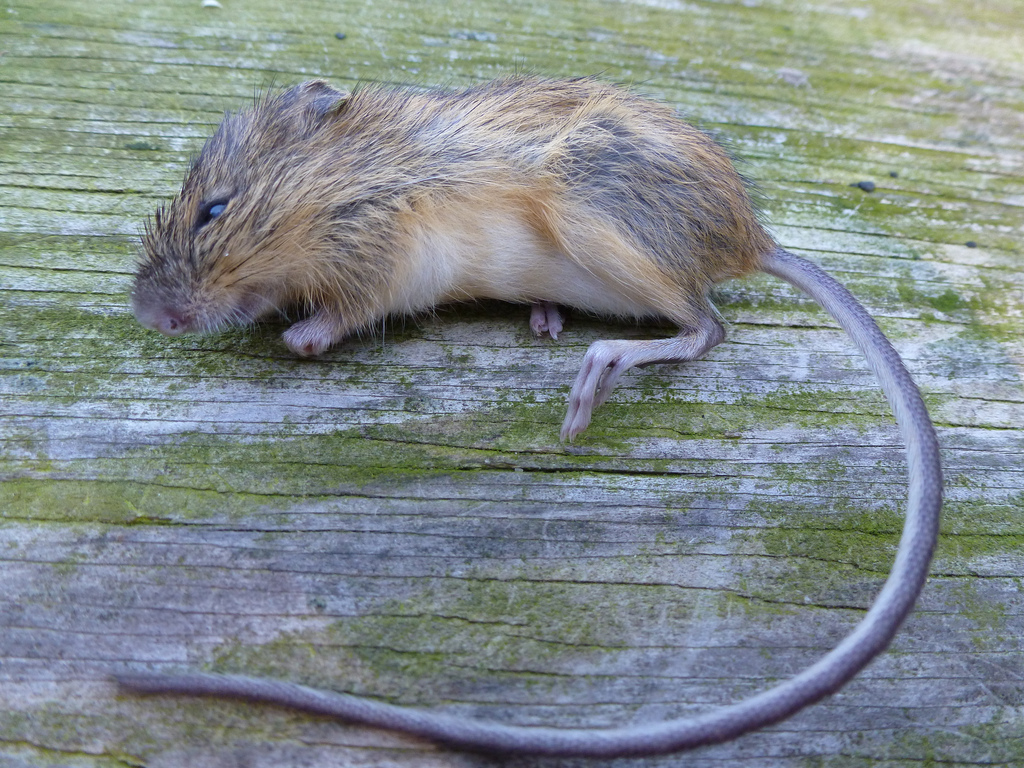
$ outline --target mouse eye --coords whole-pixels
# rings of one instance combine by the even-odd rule
[[[196,229],[201,228],[223,213],[226,208],[229,201],[225,199],[219,199],[205,202],[200,206],[196,223]]]

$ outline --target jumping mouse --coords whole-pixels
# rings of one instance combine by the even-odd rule
[[[249,323],[290,306],[306,313],[283,334],[286,345],[298,355],[317,355],[353,332],[375,327],[388,315],[418,313],[448,301],[487,298],[532,304],[531,328],[556,339],[562,325],[560,306],[624,318],[667,317],[682,329],[674,339],[594,342],[572,387],[560,437],[573,440],[629,367],[697,359],[725,338],[706,293],[717,282],[763,270],[810,294],[852,338],[878,377],[899,423],[909,459],[909,495],[905,527],[891,575],[867,615],[838,647],[799,675],[745,701],[693,718],[607,729],[532,728],[488,723],[266,680],[236,676],[127,672],[116,676],[122,686],[135,692],[231,696],[289,706],[412,733],[462,748],[503,753],[609,757],[665,753],[723,741],[779,720],[836,690],[887,646],[924,584],[937,533],[942,483],[936,437],[921,397],[898,355],[866,311],[846,289],[813,264],[782,249],[758,222],[743,181],[719,146],[668,108],[593,79],[554,80],[513,76],[455,92],[370,86],[346,94],[316,80],[261,99],[251,110],[227,116],[194,162],[177,197],[147,227],[133,294],[134,314],[143,325],[171,336]]]

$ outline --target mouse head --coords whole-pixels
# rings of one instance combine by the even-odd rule
[[[307,242],[314,242],[322,197],[311,180],[317,179],[315,137],[344,107],[348,95],[315,80],[261,100],[250,110],[227,116],[193,163],[177,196],[148,222],[142,239],[143,253],[132,294],[133,312],[142,325],[171,336],[192,332],[209,332],[228,325],[245,324],[296,301],[308,300],[308,286],[300,284]]]

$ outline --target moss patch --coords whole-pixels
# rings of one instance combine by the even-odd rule
[[[889,759],[904,760],[907,764],[926,768],[937,768],[950,764],[1015,766],[1024,764],[1024,725],[1017,711],[1010,707],[995,707],[989,721],[940,729],[904,728],[896,736],[889,755]]]
[[[1016,494],[1002,503],[983,500],[946,502],[943,509],[942,529],[936,559],[941,562],[943,570],[973,571],[972,564],[984,558],[1007,555],[1024,556],[1024,494]]]
[[[756,508],[769,524],[767,528],[746,534],[753,546],[762,548],[766,555],[780,560],[771,566],[774,575],[770,577],[757,568],[745,585],[745,591],[764,600],[829,605],[859,605],[866,608],[889,572],[902,528],[902,518],[894,511],[882,509],[858,513],[824,514],[824,510],[795,509],[789,504],[769,507],[763,505]]]
[[[866,512],[855,511],[855,501],[830,505],[830,510],[794,510],[791,505],[754,506],[770,525],[765,529],[745,534],[753,547],[763,547],[766,554],[780,558],[784,576],[770,579],[757,576],[746,582],[747,586],[757,584],[752,595],[771,600],[805,599],[809,602],[826,604],[850,601],[866,606],[890,571],[903,527],[903,512],[888,507]],[[1011,555],[1019,558],[1024,552],[1024,536],[1021,498],[1017,497],[1006,504],[983,502],[947,502],[944,507],[942,525],[933,570],[973,574],[984,558]],[[990,617],[989,606],[977,608],[989,619],[999,613],[998,607]],[[970,602],[977,606],[986,606],[979,598]]]
[[[0,521],[31,520],[65,523],[92,522],[111,524],[152,524],[184,519],[250,514],[260,501],[260,497],[237,492],[223,493],[213,490],[167,486],[152,482],[93,480],[22,479],[6,479],[0,486]]]
[[[287,678],[321,686],[332,680],[355,693],[369,693],[410,703],[437,703],[444,694],[478,682],[482,674],[489,680],[509,676],[535,687],[568,662],[626,648],[628,602],[622,601],[622,587],[509,580],[476,580],[471,578],[430,581],[414,598],[388,601],[367,615],[337,621],[325,631],[291,633],[263,646],[226,646],[217,651],[212,669]]]

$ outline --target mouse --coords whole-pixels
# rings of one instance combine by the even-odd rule
[[[896,418],[908,455],[908,498],[903,532],[892,571],[868,612],[842,642],[807,670],[750,698],[694,717],[605,728],[529,727],[495,723],[245,675],[125,670],[114,675],[122,689],[135,693],[231,697],[289,707],[421,736],[455,748],[493,753],[607,758],[663,754],[721,742],[778,721],[834,692],[887,647],[922,590],[936,543],[943,485],[937,437],[920,393],[897,352],[865,309],[845,287],[812,262],[783,249],[761,223],[748,185],[718,141],[680,117],[672,107],[593,77],[562,79],[517,75],[455,89],[366,84],[347,92],[318,79],[259,97],[251,108],[227,115],[192,163],[179,193],[146,223],[131,299],[134,315],[143,326],[169,336],[208,333],[292,311],[299,318],[283,332],[283,342],[296,356],[318,356],[347,337],[376,328],[388,317],[421,314],[447,302],[493,299],[527,305],[532,333],[557,339],[565,324],[565,308],[626,320],[664,319],[680,329],[669,339],[595,341],[586,352],[570,389],[560,441],[578,439],[627,370],[656,363],[680,363],[699,358],[725,339],[725,329],[707,295],[714,285],[761,271],[806,291],[847,333],[879,380]]]

